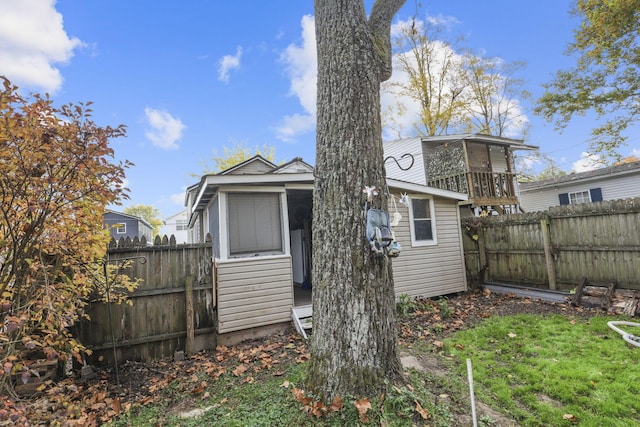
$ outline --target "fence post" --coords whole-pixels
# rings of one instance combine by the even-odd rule
[[[554,260],[551,248],[550,230],[549,217],[545,215],[540,221],[541,228],[543,239],[544,252],[547,270],[549,286],[549,290],[556,290],[557,285],[556,282],[556,273]]]
[[[189,275],[185,277],[185,290],[186,312],[186,341],[185,348],[187,356],[193,355],[194,351],[194,321],[193,298],[193,277]]]
[[[478,257],[480,270],[479,271],[479,277],[480,285],[484,285],[487,280],[488,276],[487,272],[488,268],[488,262],[486,250],[485,234],[484,229],[484,224],[481,224],[477,231],[478,238],[477,242],[478,244]]]

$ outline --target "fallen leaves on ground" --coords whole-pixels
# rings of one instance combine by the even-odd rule
[[[29,398],[19,406],[7,399],[0,401],[0,420],[11,420],[23,425],[49,425],[56,422],[61,425],[98,426],[108,422],[129,411],[133,405],[147,405],[159,401],[169,385],[176,390],[200,399],[208,395],[206,390],[210,382],[214,382],[227,372],[238,378],[240,383],[253,383],[257,381],[256,375],[263,373],[275,376],[282,376],[284,371],[275,368],[288,363],[296,363],[310,359],[306,342],[296,334],[272,335],[269,339],[250,341],[234,346],[219,346],[214,350],[200,352],[180,362],[169,358],[144,363],[127,361],[119,366],[120,386],[116,381],[115,370],[110,367],[98,369],[96,379],[86,380],[77,375],[48,384],[44,391]]]
[[[91,427],[104,424],[127,412],[135,405],[148,405],[160,401],[168,387],[195,400],[207,396],[206,387],[226,374],[232,375],[240,383],[251,383],[259,381],[260,375],[283,376],[288,363],[303,363],[310,359],[308,343],[295,333],[271,335],[268,339],[249,341],[233,346],[219,346],[214,350],[197,353],[183,361],[175,361],[169,358],[148,362],[125,362],[119,366],[119,386],[112,366],[97,370],[97,376],[90,380],[83,379],[78,375],[55,382],[49,381],[43,391],[18,403],[5,398],[0,399],[0,421],[11,421],[18,425],[79,425]],[[576,316],[582,314],[589,315],[588,310],[563,304],[548,303],[507,295],[496,295],[487,291],[469,293],[442,299],[421,299],[415,312],[398,320],[400,343],[410,348],[414,342],[428,341],[436,352],[444,339],[455,331],[470,327],[491,315],[564,313]],[[345,405],[340,398],[330,403],[315,402],[301,390],[294,387],[290,390],[312,417],[338,411]],[[367,418],[367,399],[354,401],[362,421]],[[417,401],[415,411],[423,418],[430,415]],[[288,389],[294,386],[284,379],[282,386]],[[188,400],[181,405],[194,404]]]

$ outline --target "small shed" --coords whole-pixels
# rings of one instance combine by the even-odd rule
[[[202,230],[199,234],[212,236],[220,342],[225,342],[225,335],[247,338],[270,332],[274,326],[290,322],[292,308],[311,304],[313,285],[311,270],[313,168],[299,158],[280,166],[270,165],[258,156],[219,174],[203,176],[198,184],[190,187],[186,196],[189,227]],[[413,297],[434,297],[467,290],[458,203],[466,199],[464,194],[429,187],[396,179],[388,179],[387,184],[395,201],[389,211],[402,217],[393,230],[402,250],[400,256],[392,260],[397,295],[406,294]],[[401,195],[406,203],[400,203]]]

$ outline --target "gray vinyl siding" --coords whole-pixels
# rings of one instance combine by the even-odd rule
[[[631,198],[640,196],[640,174],[627,174],[627,175],[607,177],[580,182],[574,182],[569,185],[559,185],[552,187],[539,188],[528,190],[520,189],[520,200],[522,208],[527,212],[541,211],[546,210],[551,206],[559,206],[559,194],[586,191],[596,188],[600,188],[602,192],[602,196],[603,200],[613,200]]]
[[[212,238],[213,252],[214,252],[213,257],[220,257],[220,222],[219,203],[219,199],[217,196],[212,203],[209,209],[209,232]]]
[[[391,156],[398,160],[402,167],[406,167],[411,164],[409,158],[402,159],[403,154],[411,154],[414,158],[414,164],[409,170],[405,171],[401,170],[393,160],[389,159],[385,162],[385,166],[387,177],[418,184],[426,185],[424,158],[421,139],[419,138],[412,138],[387,142],[383,143],[384,157],[385,159]]]
[[[252,161],[228,173],[232,175],[253,174],[263,174],[268,172],[273,168],[266,164],[261,161]]]
[[[459,292],[466,290],[466,276],[461,248],[461,234],[457,203],[453,200],[434,198],[435,209],[437,245],[412,247],[411,240],[408,209],[402,205],[398,204],[398,210],[402,216],[400,224],[394,228],[396,239],[401,245],[402,250],[400,256],[392,260],[396,296],[406,294],[415,297],[434,297]]]
[[[217,276],[219,333],[224,333],[267,325],[290,321],[290,315],[293,302],[291,259],[288,255],[274,257],[245,258],[240,260],[223,261],[217,260]]]

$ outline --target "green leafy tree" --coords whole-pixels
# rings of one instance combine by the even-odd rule
[[[203,164],[203,174],[217,173],[223,171],[247,160],[256,155],[260,155],[267,160],[274,162],[275,156],[275,147],[267,145],[251,147],[244,142],[237,142],[231,147],[223,147],[222,154],[218,154],[218,151],[213,151],[216,155],[211,158],[212,165],[208,163]]]
[[[140,204],[136,204],[126,207],[123,212],[130,215],[136,216],[143,219],[149,223],[153,228],[153,235],[155,236],[159,234],[163,224],[162,220],[160,218],[160,211],[156,208],[152,206]]]
[[[589,152],[613,160],[620,160],[619,148],[624,145],[627,138],[623,132],[637,120],[640,114],[640,29],[640,0],[577,0],[571,13],[581,19],[573,41],[568,47],[567,54],[574,54],[578,56],[576,65],[573,69],[559,71],[552,82],[546,85],[546,92],[539,100],[535,111],[549,121],[555,121],[557,129],[562,129],[577,115],[593,112],[604,122],[592,130]]]
[[[70,353],[79,358],[84,347],[71,336],[69,329],[84,313],[83,308],[94,285],[91,270],[102,263],[110,236],[103,228],[102,214],[108,205],[117,204],[127,196],[123,183],[128,162],[114,162],[114,152],[109,145],[110,139],[126,135],[124,127],[99,127],[91,119],[90,103],[55,107],[49,98],[36,95],[29,99],[22,98],[16,87],[3,77],[3,88],[0,94],[0,325],[0,361],[4,368],[0,374],[0,392],[11,387],[13,378],[27,379],[33,373],[29,367],[29,357],[63,358]]]

